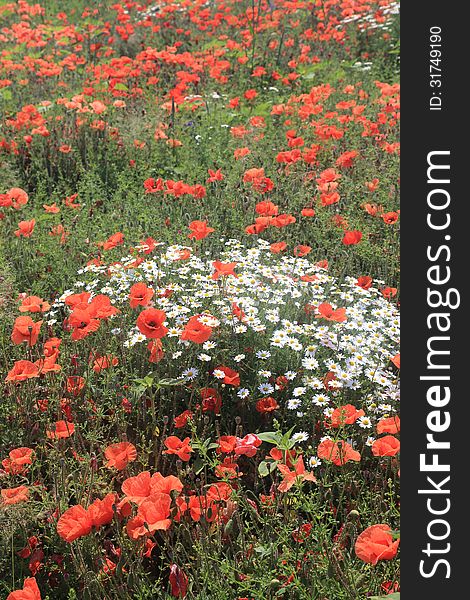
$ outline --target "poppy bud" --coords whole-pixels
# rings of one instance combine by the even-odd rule
[[[233,519],[230,519],[225,526],[224,530],[224,534],[226,535],[230,535],[233,531],[234,526],[234,522]]]

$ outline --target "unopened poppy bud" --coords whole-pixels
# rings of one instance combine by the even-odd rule
[[[350,519],[357,519],[360,517],[360,513],[356,510],[352,510],[348,513],[347,518]]]
[[[280,586],[280,580],[276,578],[273,578],[270,582],[270,587],[276,589]]]
[[[166,425],[169,423],[169,418],[166,414],[163,418],[163,422],[165,426]]]
[[[234,520],[232,519],[230,519],[225,526],[224,530],[224,534],[226,535],[230,535],[233,531],[234,527]]]
[[[205,425],[209,424],[210,418],[206,415],[204,418],[204,423]]]
[[[235,421],[237,425],[240,425],[242,420],[241,417],[237,416],[236,418],[235,416]]]

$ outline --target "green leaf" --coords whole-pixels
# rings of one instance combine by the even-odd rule
[[[282,435],[278,432],[264,432],[257,435],[260,440],[277,445],[281,440],[282,439]]]
[[[261,477],[265,477],[270,474],[269,473],[268,463],[266,461],[262,461],[258,466],[258,472]]]
[[[400,600],[400,592],[396,592],[385,596],[374,596],[369,598],[369,600],[385,600],[383,599],[392,600]]]
[[[194,460],[193,468],[196,475],[197,475],[203,471],[205,465],[201,458],[196,458],[195,462]]]

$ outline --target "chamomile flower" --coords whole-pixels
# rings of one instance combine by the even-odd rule
[[[286,371],[284,374],[285,377],[290,381],[294,380],[296,378],[297,374],[295,371]]]
[[[217,347],[217,345],[215,342],[211,341],[205,341],[202,346],[204,350],[211,350]]]
[[[265,395],[269,395],[270,394],[274,391],[274,387],[270,384],[268,383],[264,383],[258,386],[258,388],[261,394]]]
[[[302,403],[300,399],[296,398],[294,398],[287,401],[287,408],[290,410],[295,410],[300,407]]]
[[[304,431],[300,431],[298,432],[293,434],[291,438],[291,441],[298,443],[307,441],[310,437],[308,433]]]
[[[193,380],[198,376],[199,372],[200,371],[196,368],[190,368],[183,371],[182,376],[183,377],[188,381]]]

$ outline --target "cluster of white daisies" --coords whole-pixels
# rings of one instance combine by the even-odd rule
[[[65,300],[68,295],[82,291],[107,295],[122,312],[111,320],[111,333],[134,351],[148,352],[137,345],[148,340],[135,325],[138,311],[129,308],[129,291],[134,284],[142,282],[154,290],[152,306],[165,312],[168,333],[162,341],[166,373],[203,386],[216,385],[226,376],[219,366],[226,366],[240,373],[240,385],[224,391],[248,402],[271,396],[288,412],[307,423],[318,410],[328,417],[336,407],[350,402],[367,411],[356,423],[362,428],[370,430],[378,419],[396,413],[399,396],[399,381],[390,361],[399,351],[399,314],[396,306],[380,293],[382,282],[375,280],[369,289],[361,288],[353,276],[340,281],[305,257],[272,255],[269,242],[258,240],[257,246],[248,249],[238,240],[224,240],[225,249],[217,256],[190,254],[190,247],[178,245],[168,247],[161,244],[136,267],[136,255],[129,255],[110,265],[89,265],[78,272],[82,279],[56,301],[47,316],[49,325],[55,323],[57,314],[66,309]],[[188,320],[195,315],[205,324],[213,328],[213,336],[202,344],[181,340],[180,336]],[[331,304],[332,309],[345,308],[346,321],[336,322],[321,317],[317,307],[323,303]],[[214,279],[214,261],[234,264],[233,274]],[[299,432],[297,441],[306,441],[309,436],[307,432]],[[234,317],[234,307],[243,314],[242,320]],[[288,385],[280,386],[277,382],[281,376]],[[335,375],[326,383],[324,378],[327,373]]]

